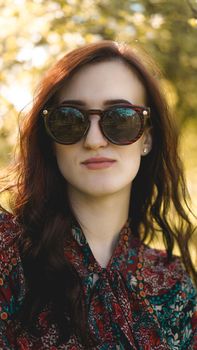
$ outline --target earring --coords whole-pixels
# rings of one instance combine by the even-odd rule
[[[146,146],[143,150],[143,152],[145,155],[148,151],[148,148]]]

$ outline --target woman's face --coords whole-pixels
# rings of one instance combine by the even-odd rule
[[[79,192],[84,195],[97,197],[113,194],[122,191],[130,191],[131,185],[139,169],[141,157],[144,147],[150,143],[150,137],[144,134],[138,141],[130,145],[121,146],[110,143],[101,132],[99,125],[100,116],[94,114],[90,116],[91,123],[90,128],[86,136],[74,145],[64,145],[55,143],[54,146],[58,166],[61,173],[67,182],[69,191]],[[84,108],[91,109],[104,109],[109,106],[117,104],[117,100],[125,100],[133,104],[140,105],[145,105],[145,89],[135,73],[125,64],[122,61],[116,60],[113,61],[103,62],[87,65],[74,74],[65,84],[61,89],[59,93],[59,104],[68,100],[76,100],[76,107],[80,101]],[[107,158],[107,160],[99,162],[99,158]],[[96,162],[92,159],[97,158]]]

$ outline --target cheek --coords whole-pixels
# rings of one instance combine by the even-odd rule
[[[136,176],[140,167],[141,157],[140,153],[136,153],[138,154],[128,154],[124,157],[123,157],[121,165],[121,170],[122,174],[128,182],[132,182]]]
[[[57,154],[56,157],[58,166],[62,173],[63,172],[68,172],[69,170],[72,171],[72,165],[73,161],[72,157],[60,154]]]
[[[121,162],[123,169],[124,167],[124,172],[126,172],[128,176],[132,175],[132,177],[137,174],[138,171],[140,166],[141,158],[141,142],[137,142],[131,145],[124,147],[129,147],[122,150],[121,158]]]
[[[74,155],[72,149],[70,149],[70,146],[66,146],[58,144],[55,144],[54,149],[54,151],[58,167],[62,175],[67,179],[67,178],[72,171],[74,159]]]
[[[56,154],[56,158],[57,164],[59,169],[62,174],[63,175],[65,176],[68,172],[69,167],[70,169],[69,159],[66,157],[64,157],[60,154]]]

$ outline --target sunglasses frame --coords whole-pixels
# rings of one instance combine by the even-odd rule
[[[119,145],[127,145],[131,144],[135,142],[140,138],[144,131],[146,122],[150,117],[150,107],[140,106],[141,105],[126,104],[122,104],[114,105],[110,107],[103,110],[99,109],[91,109],[87,110],[82,108],[79,108],[73,105],[66,104],[62,104],[53,108],[45,109],[42,110],[42,115],[44,118],[44,122],[46,130],[49,136],[56,142],[60,144],[69,145],[74,144],[80,141],[87,134],[91,124],[89,118],[90,115],[96,114],[100,116],[99,125],[102,133],[107,140],[114,144]],[[107,135],[106,134],[102,124],[102,121],[105,116],[106,112],[111,111],[118,108],[122,108],[121,107],[132,109],[137,112],[140,118],[141,123],[141,127],[139,131],[137,136],[131,141],[120,143],[114,141]],[[53,134],[50,129],[48,125],[48,119],[50,115],[61,107],[70,107],[75,109],[81,112],[84,117],[85,121],[86,123],[87,121],[87,126],[83,133],[77,141],[71,142],[60,142]]]

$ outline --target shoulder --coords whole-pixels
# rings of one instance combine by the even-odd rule
[[[16,220],[13,214],[6,212],[0,212],[0,273],[2,278],[12,269],[13,265],[16,265],[19,258],[17,243],[18,238],[20,234],[20,228],[16,221]]]
[[[18,246],[18,238],[20,234],[20,228],[13,214],[6,212],[0,212],[0,348],[7,349],[13,348],[10,342],[13,336],[10,327],[10,321],[13,320],[21,305],[24,299],[25,291],[25,284],[23,270],[20,258]]]
[[[157,290],[159,294],[173,287],[178,285],[185,290],[188,287],[194,290],[193,285],[189,276],[185,269],[181,259],[179,256],[172,256],[172,258],[169,262],[167,255],[167,251],[156,249],[151,248],[144,244],[143,253],[143,266],[142,268],[145,282],[147,286],[147,290],[151,294],[156,292]]]
[[[13,244],[13,241],[18,237],[20,230],[19,224],[18,226],[15,216],[13,214],[6,212],[0,212],[0,251],[1,251]]]
[[[1,255],[0,263],[0,267],[6,266],[6,265],[11,263],[10,258],[18,255],[18,251],[17,242],[20,235],[20,227],[16,220],[15,216],[13,214],[6,212],[0,212],[0,257]]]
[[[168,261],[167,254],[164,250],[153,249],[145,245],[142,250],[143,254],[142,266],[143,284],[144,292],[161,324],[170,344],[173,348],[177,346],[177,344],[182,344],[181,349],[189,349],[191,344],[197,341],[196,336],[197,338],[197,291],[190,277],[184,267],[180,257],[176,256],[173,256],[171,261]]]
[[[16,286],[14,284],[18,277],[19,270],[21,270],[21,261],[18,246],[18,239],[20,235],[20,227],[15,218],[13,214],[6,212],[0,212],[0,284],[1,292],[8,289],[8,283],[12,288],[14,290]]]
[[[17,242],[20,235],[20,228],[19,224],[17,224],[16,220],[13,214],[6,212],[0,212],[0,271],[1,279],[5,279],[10,273],[15,266],[16,266],[20,259],[19,255],[18,246]]]
[[[16,221],[15,217],[11,214],[6,212],[1,212],[0,215],[0,299],[1,319],[5,319],[11,315],[17,307],[20,298],[22,297],[23,291],[21,291],[21,287],[24,283],[23,271],[19,252],[18,245],[18,238],[20,235],[20,228]]]

